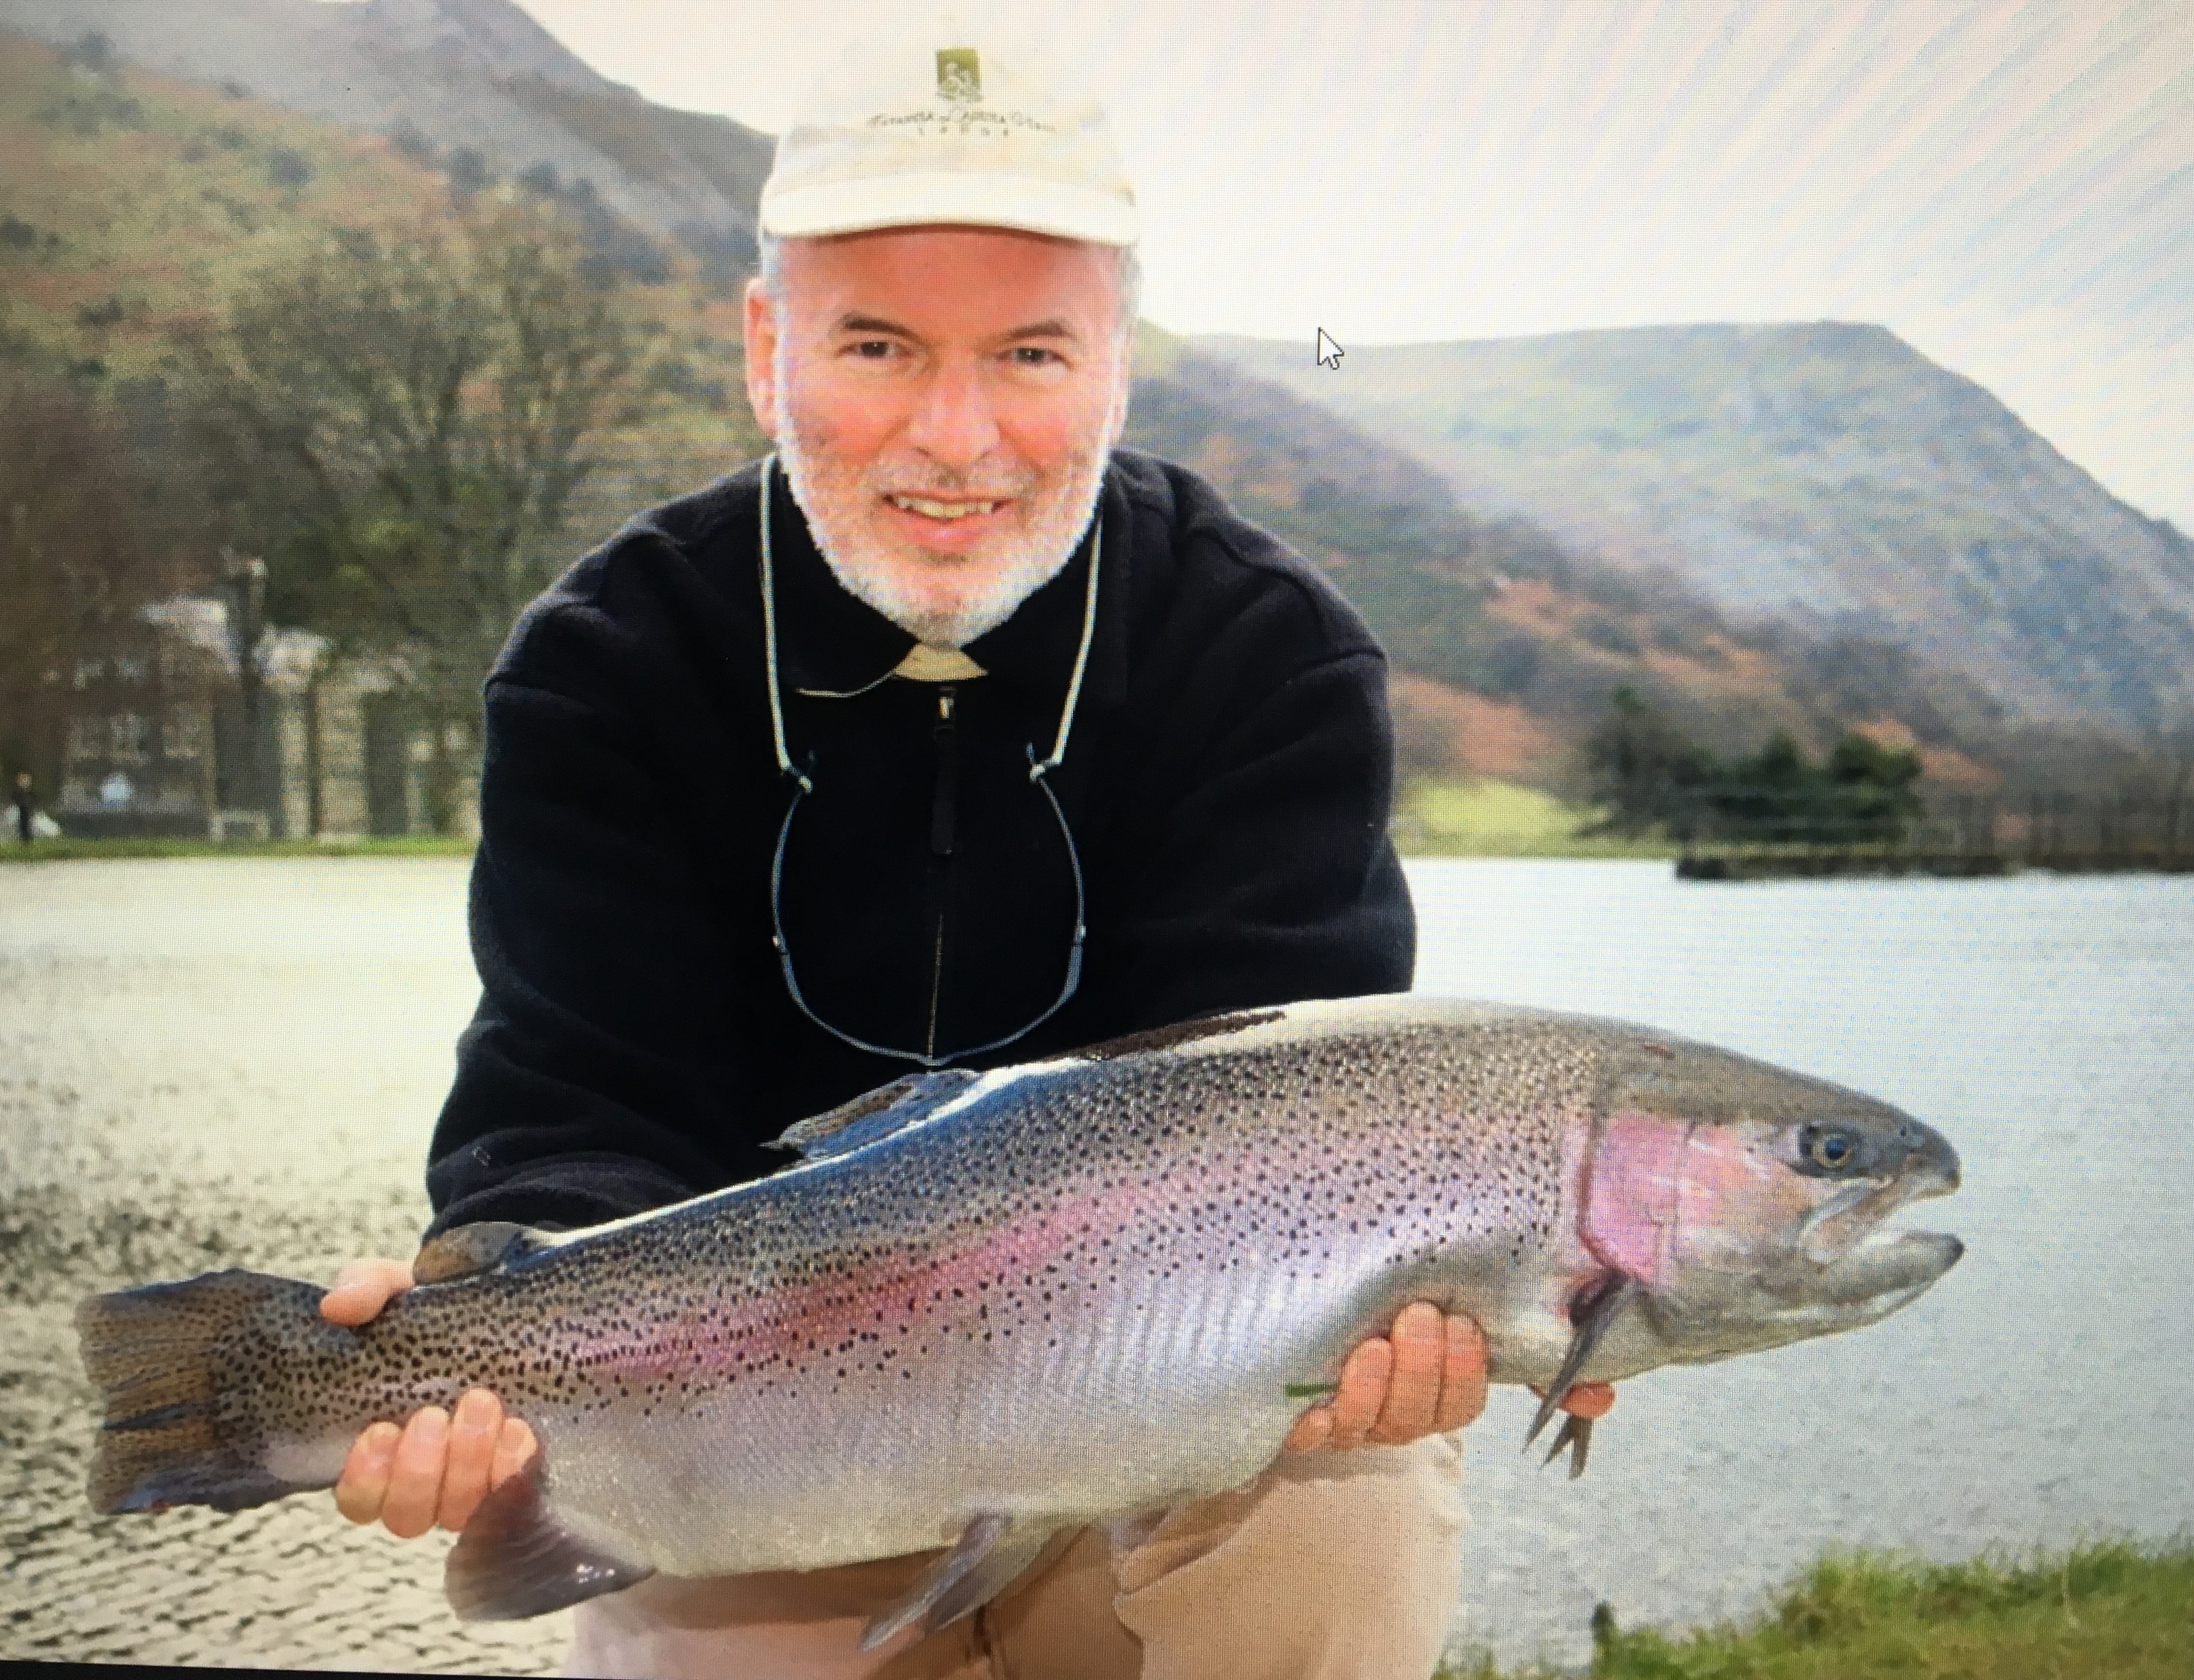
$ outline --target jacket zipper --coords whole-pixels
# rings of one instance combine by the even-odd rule
[[[956,688],[949,683],[938,690],[938,715],[933,731],[935,756],[935,773],[930,839],[933,926],[932,992],[928,1011],[925,1056],[935,1056],[945,954],[946,874],[955,843],[957,786],[957,746],[955,718]]]

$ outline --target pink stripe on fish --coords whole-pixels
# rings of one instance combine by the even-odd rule
[[[1155,1243],[1171,1248],[1187,1246],[1152,1214],[1178,1200],[1180,1191],[1126,1185],[1059,1201],[1047,1212],[988,1234],[968,1247],[922,1253],[893,1246],[864,1265],[802,1285],[775,1285],[763,1297],[727,1301],[635,1324],[622,1333],[586,1342],[579,1363],[606,1367],[610,1381],[655,1382],[709,1373],[768,1388],[812,1380],[824,1386],[907,1375],[953,1341],[1055,1343],[1110,1273],[1145,1263],[1135,1252]]]

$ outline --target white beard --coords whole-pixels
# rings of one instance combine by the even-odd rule
[[[1031,595],[1060,573],[1073,556],[1094,515],[1109,455],[1110,423],[1088,448],[1076,450],[1050,480],[1024,465],[954,476],[918,458],[899,463],[880,459],[865,469],[849,469],[835,460],[827,438],[806,440],[788,402],[783,411],[778,443],[789,486],[832,573],[848,592],[924,644],[959,649],[1003,623]],[[872,530],[873,512],[886,492],[1011,498],[1024,514],[1019,526],[964,556],[926,556]],[[934,581],[949,567],[965,567],[969,575],[940,601]],[[778,389],[788,388],[780,355]]]

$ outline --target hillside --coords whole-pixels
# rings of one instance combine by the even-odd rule
[[[1993,774],[1972,762],[1992,753],[2000,711],[1973,683],[1849,630],[1806,631],[1737,622],[1677,578],[1611,566],[1524,519],[1484,520],[1460,508],[1446,482],[1410,455],[1321,406],[1146,326],[1127,440],[1187,464],[1212,479],[1243,514],[1281,535],[1323,567],[1369,621],[1401,669],[1395,688],[1405,752],[1417,769],[1559,781],[1566,752],[1600,718],[1615,687],[1631,685],[1720,751],[1746,750],[1778,726],[1818,746],[1858,724],[1898,742],[1917,741],[1938,782],[1964,787],[1988,785]]]
[[[228,297],[259,271],[297,259],[346,227],[382,226],[449,201],[448,175],[388,140],[316,121],[258,100],[129,67],[96,74],[23,38],[0,36],[0,152],[9,162],[0,191],[0,327],[12,356],[70,372],[80,385],[104,392],[141,427],[168,417],[177,330],[219,321]],[[629,307],[653,325],[668,393],[646,432],[612,439],[609,467],[577,511],[571,540],[583,545],[612,527],[634,503],[710,478],[753,454],[760,441],[743,399],[738,307],[706,284],[702,258],[672,252],[651,275],[612,267]],[[612,254],[626,226],[612,216],[581,217]]]
[[[0,30],[63,47],[97,31],[126,65],[251,96],[362,134],[395,135],[416,152],[468,153],[488,177],[546,169],[564,183],[585,181],[611,210],[657,241],[672,241],[705,260],[705,276],[721,288],[752,262],[755,207],[773,152],[773,141],[725,118],[667,110],[601,77],[566,50],[511,0],[355,0],[338,5],[309,0],[0,0]]]
[[[1129,440],[1204,471],[1242,507],[1321,563],[1393,651],[1404,751],[1412,771],[1563,783],[1571,748],[1601,716],[1616,686],[1634,686],[1718,751],[1749,751],[1770,727],[1787,727],[1817,751],[1854,723],[1921,746],[1939,783],[1984,785],[2002,764],[1996,705],[1970,681],[1821,614],[1800,627],[1748,618],[1673,576],[1611,563],[1534,520],[1485,516],[1423,461],[1329,409],[1147,327],[1143,332]],[[175,330],[220,320],[228,297],[255,273],[356,227],[405,216],[472,190],[456,155],[411,135],[390,135],[320,121],[254,95],[33,43],[0,37],[0,145],[11,165],[0,193],[0,284],[10,349],[104,393],[144,430],[172,417]],[[653,325],[671,394],[647,427],[617,438],[560,549],[577,554],[637,506],[729,469],[762,446],[744,403],[738,313],[712,253],[632,246],[647,235],[573,178],[534,168],[487,190],[553,196],[582,218],[607,283]],[[372,0],[355,11],[419,12],[416,0]],[[494,17],[512,9],[468,0],[456,11]]]
[[[1436,469],[1468,507],[1530,518],[1569,544],[1635,568],[1671,571],[1737,621],[1858,630],[1967,673],[2021,716],[2135,730],[2194,712],[2194,543],[2118,501],[1978,385],[1938,367],[1878,326],[1818,324],[1638,328],[1480,342],[1349,348],[1338,371],[1317,366],[1306,346],[1222,337],[1198,346],[1352,419]]]

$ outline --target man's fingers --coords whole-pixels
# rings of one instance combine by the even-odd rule
[[[1388,1384],[1394,1354],[1392,1345],[1386,1338],[1371,1338],[1358,1345],[1346,1361],[1337,1392],[1331,1405],[1332,1424],[1328,1444],[1335,1448],[1353,1448],[1363,1445],[1379,1417]]]
[[[1439,1408],[1433,1428],[1443,1433],[1471,1424],[1484,1411],[1487,1390],[1487,1348],[1482,1331],[1473,1319],[1458,1315],[1445,1317],[1444,1361],[1441,1376]]]
[[[333,1285],[319,1303],[322,1315],[330,1322],[353,1327],[365,1323],[379,1313],[388,1299],[413,1286],[411,1269],[406,1263],[387,1259],[367,1259],[350,1262],[339,1269]]]
[[[371,1425],[355,1440],[335,1490],[336,1506],[344,1517],[355,1523],[372,1523],[381,1514],[401,1431],[393,1423],[381,1422]]]
[[[506,1417],[499,1434],[490,1474],[490,1489],[497,1487],[524,1468],[537,1450],[536,1439],[530,1427],[521,1420]]]
[[[474,1388],[463,1395],[456,1408],[450,1433],[446,1464],[440,1487],[437,1516],[439,1526],[453,1533],[462,1530],[487,1493],[504,1416],[500,1400],[488,1389]]]
[[[1607,1414],[1615,1404],[1615,1390],[1612,1385],[1605,1383],[1588,1383],[1577,1385],[1570,1389],[1560,1403],[1559,1408],[1583,1419],[1596,1419]]]
[[[381,1513],[383,1524],[392,1534],[405,1539],[416,1538],[434,1527],[448,1453],[450,1415],[441,1407],[430,1406],[416,1414],[407,1424],[396,1449],[393,1466]]]
[[[1320,1405],[1311,1409],[1299,1418],[1284,1442],[1284,1450],[1295,1452],[1316,1450],[1329,1445],[1333,1431],[1334,1415],[1330,1405]]]
[[[1393,1352],[1383,1401],[1367,1439],[1379,1444],[1402,1445],[1432,1432],[1439,1409],[1445,1356],[1445,1338],[1443,1315],[1432,1304],[1420,1302],[1409,1304],[1396,1318],[1389,1339]]]

